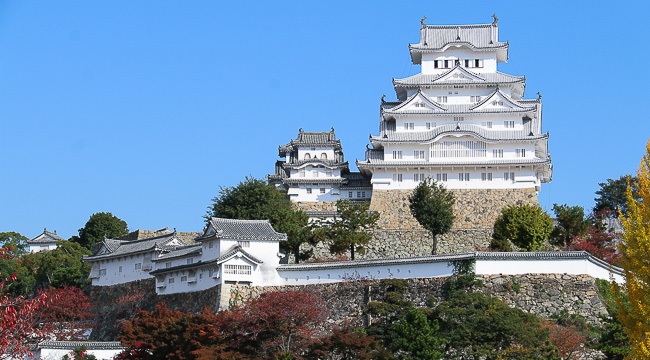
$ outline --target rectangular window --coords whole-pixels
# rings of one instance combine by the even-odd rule
[[[447,178],[447,173],[438,173],[440,174],[436,174],[436,181],[447,181],[448,177]]]
[[[493,157],[496,158],[503,158],[503,149],[493,149]]]
[[[490,121],[488,122],[481,122],[481,126],[488,128],[492,128],[492,122]]]
[[[478,59],[475,59],[474,62],[475,67],[477,68],[481,68],[483,67],[483,63],[482,60]]]
[[[437,96],[437,102],[442,103],[447,103],[448,97],[446,96]]]
[[[311,188],[307,188],[306,190],[307,194],[311,194],[312,193],[312,189]]]
[[[122,266],[119,266],[118,271],[120,273],[122,273]]]
[[[514,121],[504,121],[504,127],[507,128],[514,128]]]
[[[402,151],[393,151],[393,159],[402,159]]]
[[[470,96],[470,102],[477,103],[481,101],[481,96]]]
[[[175,283],[175,278],[171,277],[168,279],[168,283],[171,284]]]
[[[246,241],[241,240],[237,241],[237,242],[239,246],[247,248],[250,247],[250,241]]]
[[[356,196],[357,194],[357,198],[361,198],[361,192],[357,192]]]
[[[431,129],[431,123],[429,122],[426,123],[426,128],[427,130]]]
[[[320,193],[320,194],[324,194],[326,189],[325,188],[321,188],[319,189]]]
[[[414,174],[414,180],[415,182],[424,181],[425,177],[425,173],[424,175],[423,173],[417,174],[418,173]]]
[[[166,262],[165,264],[165,268],[170,268],[172,265],[172,263],[170,262]]]
[[[181,276],[181,277],[180,281],[182,282],[186,282],[187,280],[187,276]]]
[[[190,258],[186,260],[186,264],[192,264],[193,262],[193,258]]]
[[[100,269],[99,272],[99,276],[106,276],[106,269]]]
[[[511,173],[505,172],[504,175],[504,180],[508,180],[513,181],[515,180],[514,172],[509,172]]]
[[[414,158],[417,159],[425,159],[425,151],[423,150],[415,150],[414,153]]]
[[[393,174],[393,181],[398,182],[402,182],[402,174]]]
[[[135,270],[140,270],[141,268],[141,263],[135,263]]]
[[[404,126],[404,130],[414,130],[414,124],[413,122],[407,123],[405,121]]]
[[[526,157],[526,149],[516,149],[516,157]]]
[[[353,192],[349,192],[348,194],[349,196],[347,197],[352,198],[353,196]]]
[[[469,173],[459,173],[459,178],[458,176],[459,181],[469,181],[470,179],[469,177]]]
[[[224,264],[224,274],[246,275],[251,275],[252,273],[252,267],[248,265],[230,265],[226,264],[225,266]]]
[[[482,181],[492,181],[492,173],[482,173],[481,176]]]
[[[333,175],[333,171],[329,169],[327,171],[326,169],[326,174],[328,177],[332,177]]]
[[[462,116],[454,116],[454,121],[464,121],[464,117]]]
[[[203,279],[203,272],[202,272],[200,273],[199,274],[199,279]]]
[[[214,242],[210,241],[208,244],[209,249],[212,249],[214,245]]]
[[[366,193],[365,192],[361,192],[361,197],[364,198],[366,197]]]

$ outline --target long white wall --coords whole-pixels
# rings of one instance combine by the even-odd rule
[[[624,278],[621,269],[610,265],[583,252],[559,252],[555,253],[473,253],[454,255],[446,255],[401,259],[388,259],[311,264],[283,265],[277,270],[285,285],[301,285],[330,283],[356,279],[420,278],[441,277],[451,276],[453,272],[452,261],[463,260],[475,260],[475,274],[480,275],[491,275],[506,274],[511,275],[534,274],[563,274],[578,275],[583,274],[608,281],[612,278],[618,283],[624,283]]]

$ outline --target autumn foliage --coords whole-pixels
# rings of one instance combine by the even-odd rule
[[[78,288],[51,289],[37,292],[34,296],[30,297],[12,295],[4,289],[17,279],[16,274],[0,274],[0,353],[18,357],[29,354],[31,346],[43,339],[76,340],[86,330],[91,316],[87,297]],[[13,256],[10,248],[0,248],[0,258],[7,259]]]

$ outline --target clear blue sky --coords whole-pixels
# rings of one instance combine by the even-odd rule
[[[261,2],[191,1],[0,1],[0,231],[17,231],[30,238],[39,234],[45,226],[66,238],[76,234],[94,212],[110,212],[127,221],[130,229],[155,229],[167,226],[182,231],[202,231],[204,213],[220,186],[234,186],[246,176],[263,177],[274,170],[278,146],[295,137],[299,128],[319,132],[335,128],[350,164],[363,156],[369,133],[378,133],[378,109],[382,93],[395,100],[391,79],[417,74],[419,67],[411,65],[407,44],[419,41],[419,19],[426,14],[429,24],[490,23],[493,12],[499,16],[500,39],[510,41],[510,63],[500,65],[500,71],[527,77],[526,98],[535,98],[538,91],[543,94],[543,128],[550,133],[549,145],[554,166],[553,182],[542,187],[540,202],[549,212],[554,202],[591,208],[599,182],[635,172],[650,132],[650,116],[645,105],[650,61],[647,19],[650,2],[538,1],[499,2],[487,1],[367,1],[269,1]]]

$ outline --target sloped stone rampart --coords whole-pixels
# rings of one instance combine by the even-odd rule
[[[453,189],[452,191],[456,199],[454,209],[455,219],[453,229],[476,229],[491,228],[503,208],[509,205],[538,204],[537,194],[534,189],[473,189],[463,190]],[[377,211],[380,215],[377,228],[384,229],[423,229],[410,212],[408,198],[412,190],[374,190],[371,201],[370,210]]]
[[[483,284],[470,290],[496,297],[512,307],[547,318],[564,311],[570,314],[577,314],[585,318],[587,322],[596,325],[602,325],[600,315],[607,315],[607,310],[598,296],[594,278],[583,275],[531,274],[529,275],[504,275],[478,276]],[[301,286],[269,287],[251,287],[241,286],[233,289],[241,299],[249,299],[267,291],[293,289],[306,291],[320,297],[327,305],[330,326],[356,326],[367,325],[371,320],[366,313],[368,302],[382,300],[386,290],[378,280],[362,280],[339,283]],[[440,303],[445,298],[444,285],[446,278],[406,279],[408,286],[404,294],[405,299],[412,301],[415,306],[422,307]]]

